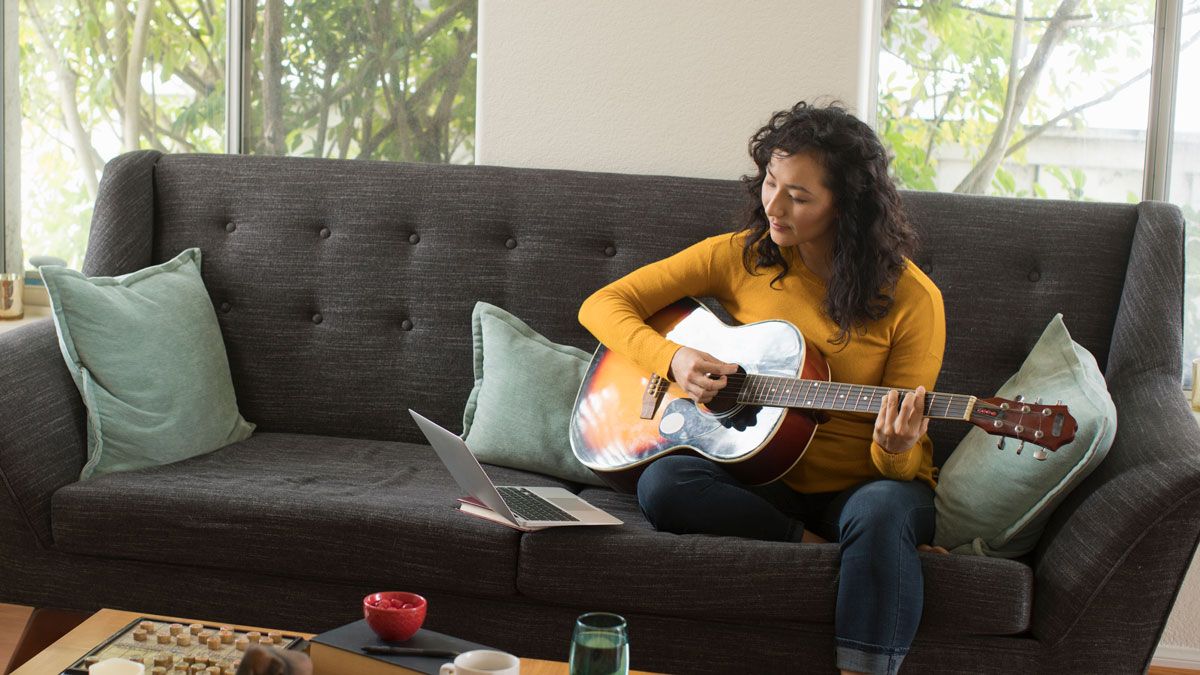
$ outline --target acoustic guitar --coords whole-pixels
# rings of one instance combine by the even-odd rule
[[[671,454],[691,454],[717,462],[744,484],[761,485],[781,478],[801,459],[821,422],[828,421],[827,410],[878,414],[889,387],[831,382],[828,362],[789,321],[772,320],[730,327],[694,298],[684,298],[647,318],[647,324],[671,341],[707,352],[720,360],[740,366],[710,403],[698,404],[681,388],[601,345],[597,348],[578,393],[570,423],[570,439],[574,455],[615,490],[634,493],[639,475],[652,461]],[[967,421],[1000,438],[998,447],[1004,449],[1005,437],[1021,440],[1015,451],[1019,455],[1027,441],[1037,446],[1032,454],[1039,460],[1073,440],[1078,426],[1065,405],[994,398],[981,399],[968,395],[927,392],[923,404],[924,417]]]

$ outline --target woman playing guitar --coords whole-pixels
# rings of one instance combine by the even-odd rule
[[[815,107],[802,102],[777,114],[750,139],[750,151],[758,173],[743,178],[749,197],[746,219],[735,233],[711,237],[670,257],[644,267],[597,291],[581,307],[579,319],[602,344],[680,386],[701,405],[713,400],[739,368],[705,352],[672,342],[646,324],[646,318],[685,296],[716,298],[740,324],[784,318],[820,346],[835,381],[914,390],[902,399],[892,390],[878,415],[835,411],[820,425],[802,458],[781,480],[761,487],[742,484],[716,463],[695,455],[669,455],[650,463],[637,480],[638,502],[656,529],[678,533],[704,533],[783,541],[840,543],[841,559],[836,617],[837,665],[844,672],[896,673],[919,625],[924,588],[918,549],[929,550],[935,523],[932,447],[920,402],[935,385],[943,357],[945,330],[942,296],[934,284],[911,260],[917,242],[889,175],[887,154],[873,130],[838,106]]]

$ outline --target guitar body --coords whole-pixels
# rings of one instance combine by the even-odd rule
[[[804,409],[741,404],[731,399],[699,406],[678,386],[660,378],[600,344],[596,350],[578,394],[571,421],[570,438],[575,456],[619,492],[635,492],[639,476],[652,461],[671,454],[694,455],[717,462],[744,484],[761,485],[781,478],[800,460],[824,414]],[[830,381],[829,365],[790,322],[773,320],[731,327],[693,298],[685,298],[647,318],[647,324],[674,342],[711,354],[724,362],[738,364],[746,374]],[[647,398],[657,403],[648,407]]]

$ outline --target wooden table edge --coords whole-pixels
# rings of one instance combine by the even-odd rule
[[[186,624],[198,622],[212,624],[217,622],[111,609],[101,609],[94,615],[14,671],[9,675],[43,675],[60,673],[95,646],[135,619],[142,617]],[[521,675],[566,675],[567,663],[521,658]],[[243,631],[255,630],[262,632],[277,630],[288,636],[299,636],[307,639],[314,636],[310,633],[228,623]],[[632,671],[630,675],[650,675]]]

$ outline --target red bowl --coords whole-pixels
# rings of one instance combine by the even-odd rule
[[[405,592],[381,592],[368,595],[363,600],[363,608],[364,616],[368,624],[381,639],[391,642],[401,642],[409,639],[419,630],[426,616],[427,602],[421,595]]]

